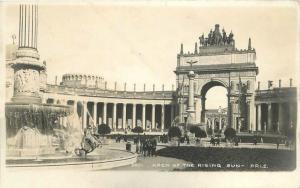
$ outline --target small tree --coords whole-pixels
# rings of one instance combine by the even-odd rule
[[[225,139],[229,139],[227,140],[232,141],[232,139],[236,137],[236,133],[235,129],[231,128],[228,128],[224,131]]]
[[[196,132],[198,127],[193,125],[194,126],[192,126],[189,128],[190,132],[195,134],[195,132]]]
[[[104,138],[104,135],[109,134],[111,131],[111,129],[108,125],[103,123],[104,124],[100,124],[98,127],[98,134],[103,136]]]
[[[195,134],[196,139],[197,138],[200,138],[200,142],[202,137],[203,138],[207,137],[207,135],[205,131],[203,130],[198,126],[194,126],[190,127],[190,132]]]
[[[170,127],[168,131],[168,135],[170,138],[174,138],[174,137],[178,138],[178,147],[180,143],[180,138],[182,134],[180,128],[176,126],[172,126],[174,127]]]
[[[203,138],[207,137],[207,136],[206,132],[199,127],[198,127],[195,132],[195,137],[200,138],[200,139]]]
[[[212,132],[212,128],[207,128],[207,133],[208,135],[212,135],[213,131]]]
[[[143,128],[139,126],[136,126],[133,130],[132,128],[132,132],[137,133],[138,133],[138,135],[141,133],[143,133]]]
[[[131,132],[138,133],[138,136],[140,142],[140,133],[143,133],[143,128],[139,126],[137,126],[131,130],[133,131]]]

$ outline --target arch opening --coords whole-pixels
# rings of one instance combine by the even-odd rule
[[[211,130],[207,132],[215,133],[220,133],[226,129],[227,125],[227,119],[228,97],[228,92],[226,83],[224,83],[217,81],[211,81],[207,83],[201,88],[201,99],[200,97],[201,103],[201,122],[205,124],[207,129],[211,129]]]

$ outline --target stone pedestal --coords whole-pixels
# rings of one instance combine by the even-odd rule
[[[39,56],[36,49],[19,48],[16,55],[17,55],[17,59],[12,66],[14,70],[14,94],[12,100],[14,102],[41,103],[41,98],[39,94],[40,86],[40,71],[45,69],[45,67],[43,63],[39,62]]]

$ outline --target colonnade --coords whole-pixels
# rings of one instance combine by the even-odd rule
[[[82,125],[85,127],[91,124],[95,126],[102,123],[107,124],[115,131],[118,130],[132,129],[137,126],[141,126],[145,130],[149,130],[162,131],[169,127],[174,118],[174,105],[170,104],[146,104],[124,103],[119,103],[99,102],[101,103],[93,102],[82,102],[83,111],[82,116],[83,121]],[[166,109],[168,106],[171,110],[168,111],[169,114],[166,114]],[[93,107],[92,110],[89,110],[89,104]],[[92,119],[92,123],[89,121],[86,119]],[[145,118],[147,114],[150,117]],[[99,104],[101,108],[97,108]],[[98,110],[102,112],[98,114]],[[167,127],[165,121],[167,121]]]
[[[227,125],[227,123],[226,118],[228,117],[221,117],[221,119],[218,117],[214,117],[216,118],[207,118],[206,123],[206,125],[210,128],[215,129],[218,122],[218,126],[217,128],[218,130],[222,130],[224,126],[225,128]]]
[[[296,118],[297,112],[297,104],[295,103],[288,102],[274,103],[271,102],[267,103],[260,103],[256,104],[256,131],[272,132],[276,132],[283,133],[290,127],[296,125],[297,117]]]
[[[72,100],[58,100],[50,99],[50,101],[44,101],[48,103],[63,104],[73,106],[74,114],[78,116],[81,122],[82,130],[88,126],[95,126],[102,123],[109,125],[112,131],[121,131],[133,129],[137,126],[141,126],[144,131],[163,131],[171,126],[172,122],[174,119],[176,111],[176,105],[171,103],[165,104],[141,103],[129,103],[107,102]]]

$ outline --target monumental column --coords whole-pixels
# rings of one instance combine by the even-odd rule
[[[19,44],[18,49],[16,53],[17,58],[12,67],[14,70],[14,95],[12,99],[15,102],[20,102],[41,103],[41,98],[39,94],[40,84],[40,71],[45,70],[45,65],[39,61],[40,56],[39,56],[37,48],[38,16],[38,9],[37,5],[20,5],[19,30]]]
[[[188,75],[189,81],[189,90],[188,107],[187,111],[188,115],[188,123],[195,123],[195,116],[194,99],[194,81],[195,75],[193,71],[190,71]]]

